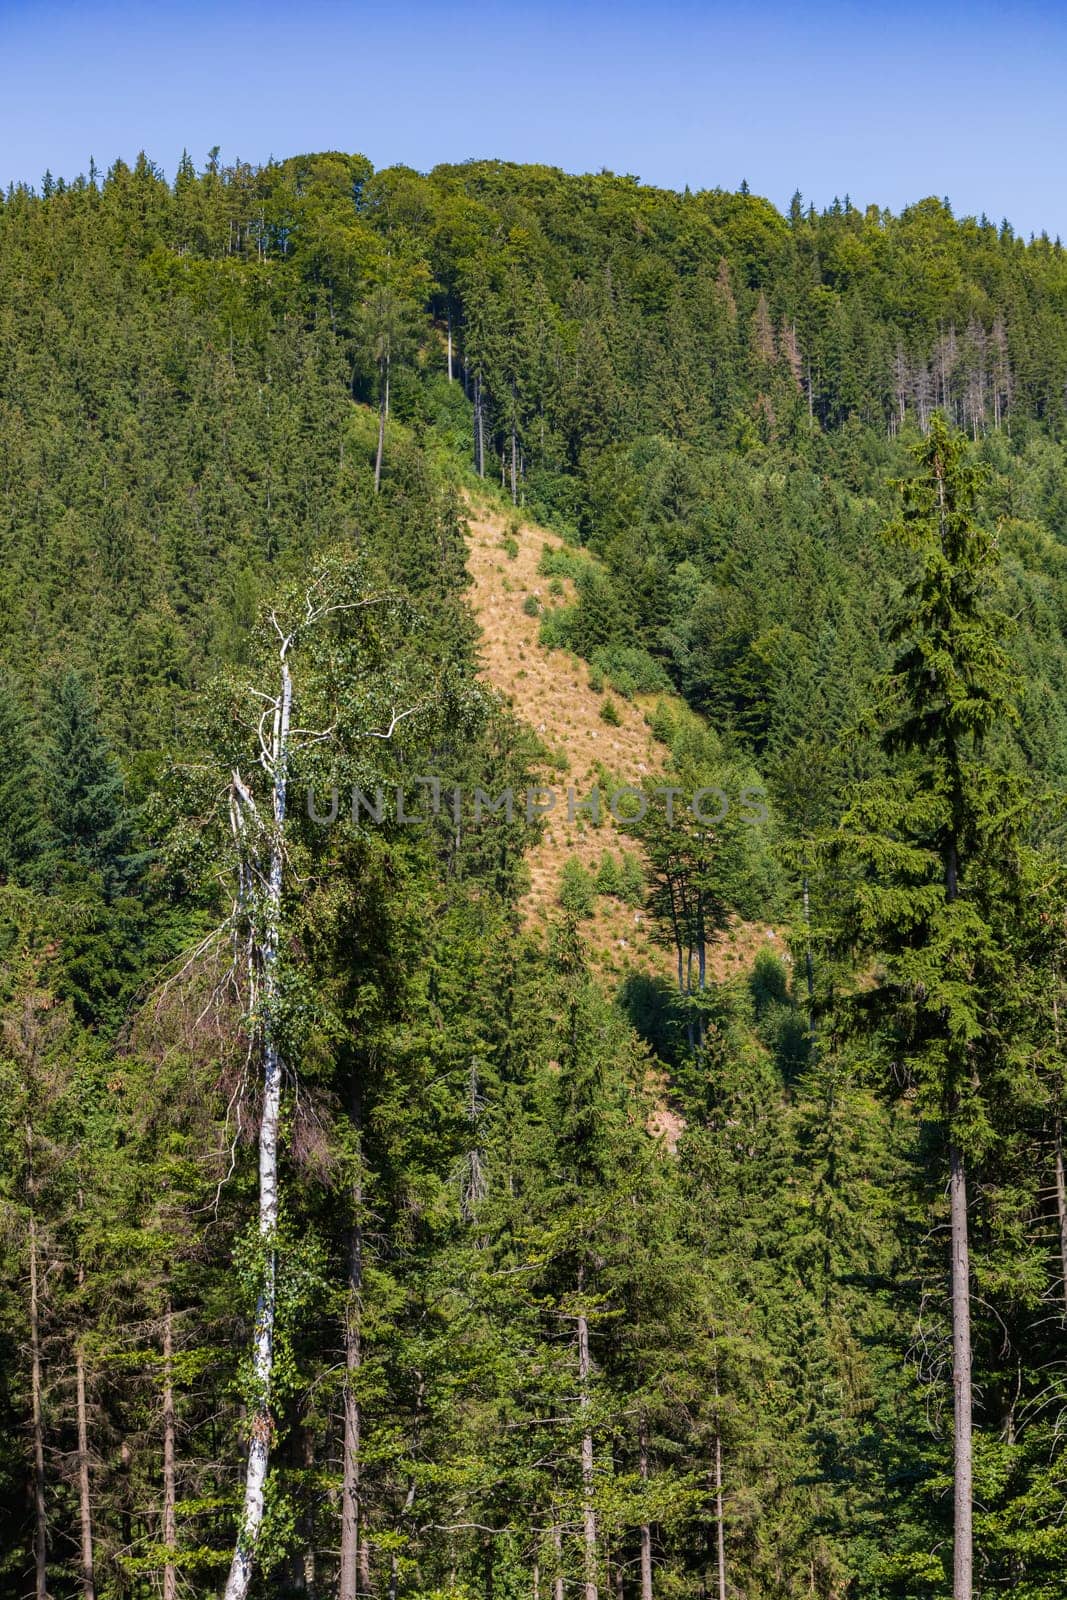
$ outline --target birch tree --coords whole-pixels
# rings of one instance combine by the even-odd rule
[[[235,725],[253,736],[252,755],[232,762],[226,794],[232,849],[233,901],[229,920],[246,986],[251,1058],[259,1072],[258,1187],[259,1286],[252,1349],[249,1437],[242,1506],[225,1599],[242,1600],[249,1590],[266,1513],[269,1466],[275,1425],[272,1403],[278,1285],[279,1157],[286,1069],[286,982],[282,955],[293,808],[293,784],[297,771],[315,773],[315,763],[300,762],[311,751],[326,748],[353,754],[361,741],[391,741],[399,729],[429,705],[428,693],[401,707],[389,697],[396,681],[387,673],[369,674],[370,665],[381,668],[383,620],[396,617],[402,605],[394,594],[366,590],[359,567],[343,562],[325,562],[309,582],[269,609],[262,625],[264,678],[239,692],[234,708]],[[298,727],[294,721],[294,705],[306,708],[317,724]]]

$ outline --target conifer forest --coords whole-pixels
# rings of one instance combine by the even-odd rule
[[[1067,1576],[1067,253],[929,198],[896,213],[795,199],[785,214],[751,192],[661,190],[625,176],[478,160],[418,172],[332,151],[244,166],[214,152],[167,175],[148,158],[5,191],[0,214],[0,1600],[1061,1600]]]

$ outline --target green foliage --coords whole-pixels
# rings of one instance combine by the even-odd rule
[[[645,650],[631,646],[615,645],[594,650],[592,660],[594,668],[611,682],[616,691],[630,699],[635,694],[657,693],[668,689],[670,685],[664,668]]]
[[[276,1427],[261,1589],[278,1594],[336,1587],[346,1398],[360,1414],[360,1511],[375,1593],[470,1600],[590,1582],[579,1529],[596,1512],[598,1588],[633,1588],[649,1526],[658,1594],[690,1600],[716,1587],[714,1464],[722,1459],[727,1594],[939,1600],[949,1534],[943,1156],[953,1136],[971,1163],[980,1592],[1049,1597],[1063,1587],[1062,1329],[1056,1182],[1066,1108],[1063,818],[1043,798],[1067,776],[1067,268],[1062,250],[923,201],[902,212],[774,207],[746,191],[673,194],[620,177],[476,160],[422,174],[337,152],[223,167],[216,154],[166,181],[149,160],[0,200],[0,582],[5,623],[0,733],[0,1590],[30,1591],[29,1219],[38,1245],[50,1593],[80,1589],[75,1351],[83,1353],[99,1600],[143,1600],[173,1555],[180,1589],[220,1589],[228,1559],[257,1283],[254,1033],[246,937],[258,890],[233,910],[231,821],[220,801],[235,765],[255,784],[265,846],[273,834],[257,726],[278,645],[270,615],[298,623],[313,582],[370,613],[338,612],[299,641],[274,1026],[285,1050]],[[594,694],[659,696],[648,725],[666,760],[635,850],[566,865],[553,929],[526,918],[523,816],[453,814],[451,791],[521,789],[551,755],[478,685],[463,522],[471,468],[510,491],[565,542],[542,549],[541,641],[584,658]],[[665,949],[664,972],[629,969],[616,1002],[587,968],[582,934],[600,893],[622,901]],[[178,1438],[177,1553],[160,1538],[164,1371],[171,1377]],[[426,826],[352,824],[351,784],[402,794]],[[685,799],[702,787],[727,797],[720,820],[699,822]],[[315,824],[303,802],[338,785],[336,822]],[[668,821],[658,784],[682,791]],[[437,810],[418,775],[441,777]]]
[[[29,720],[12,683],[0,684],[0,881],[22,883],[28,880],[47,843],[48,830],[43,783],[34,755]]]
[[[599,886],[577,857],[571,857],[565,862],[561,875],[558,897],[560,906],[574,918],[586,918],[592,914]]]

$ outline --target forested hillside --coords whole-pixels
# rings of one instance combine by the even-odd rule
[[[1067,1567],[1067,1259],[1064,786],[1067,770],[1067,256],[928,199],[902,213],[773,206],[748,192],[661,192],[630,178],[479,161],[420,174],[337,153],[226,167],[217,153],[167,179],[148,161],[7,193],[0,215],[0,1596],[132,1600],[193,1594],[343,1600],[801,1600],[1054,1600]],[[543,790],[589,802],[589,776],[645,800],[640,821],[576,813],[580,845],[529,916],[532,850],[565,836]],[[468,569],[468,521],[478,512],[478,581],[519,603],[528,628],[481,642]],[[600,710],[564,730],[543,663],[561,654]]]

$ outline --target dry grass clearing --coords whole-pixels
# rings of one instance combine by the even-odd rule
[[[540,618],[523,609],[531,594],[545,607],[573,602],[573,585],[562,579],[563,595],[550,594],[550,580],[537,572],[543,550],[563,547],[560,537],[494,507],[471,505],[468,520],[472,604],[481,630],[482,673],[553,753],[543,770],[543,783],[557,794],[556,810],[548,817],[542,838],[529,854],[530,887],[521,907],[527,925],[545,925],[557,907],[560,879],[566,861],[573,856],[595,874],[604,852],[641,854],[634,838],[606,815],[604,773],[620,785],[639,785],[644,778],[662,770],[666,751],[652,736],[641,706],[611,693],[620,725],[607,724],[600,714],[606,695],[590,688],[588,665],[566,651],[546,651],[539,642]],[[584,927],[591,954],[606,976],[621,977],[634,970],[674,975],[670,955],[651,940],[648,916],[604,895]],[[720,981],[749,969],[759,947],[778,936],[767,927],[739,923],[730,939],[714,950],[709,959],[712,976]],[[567,814],[567,790],[572,787],[579,802],[599,784],[603,817],[598,827],[579,809],[571,822]]]

